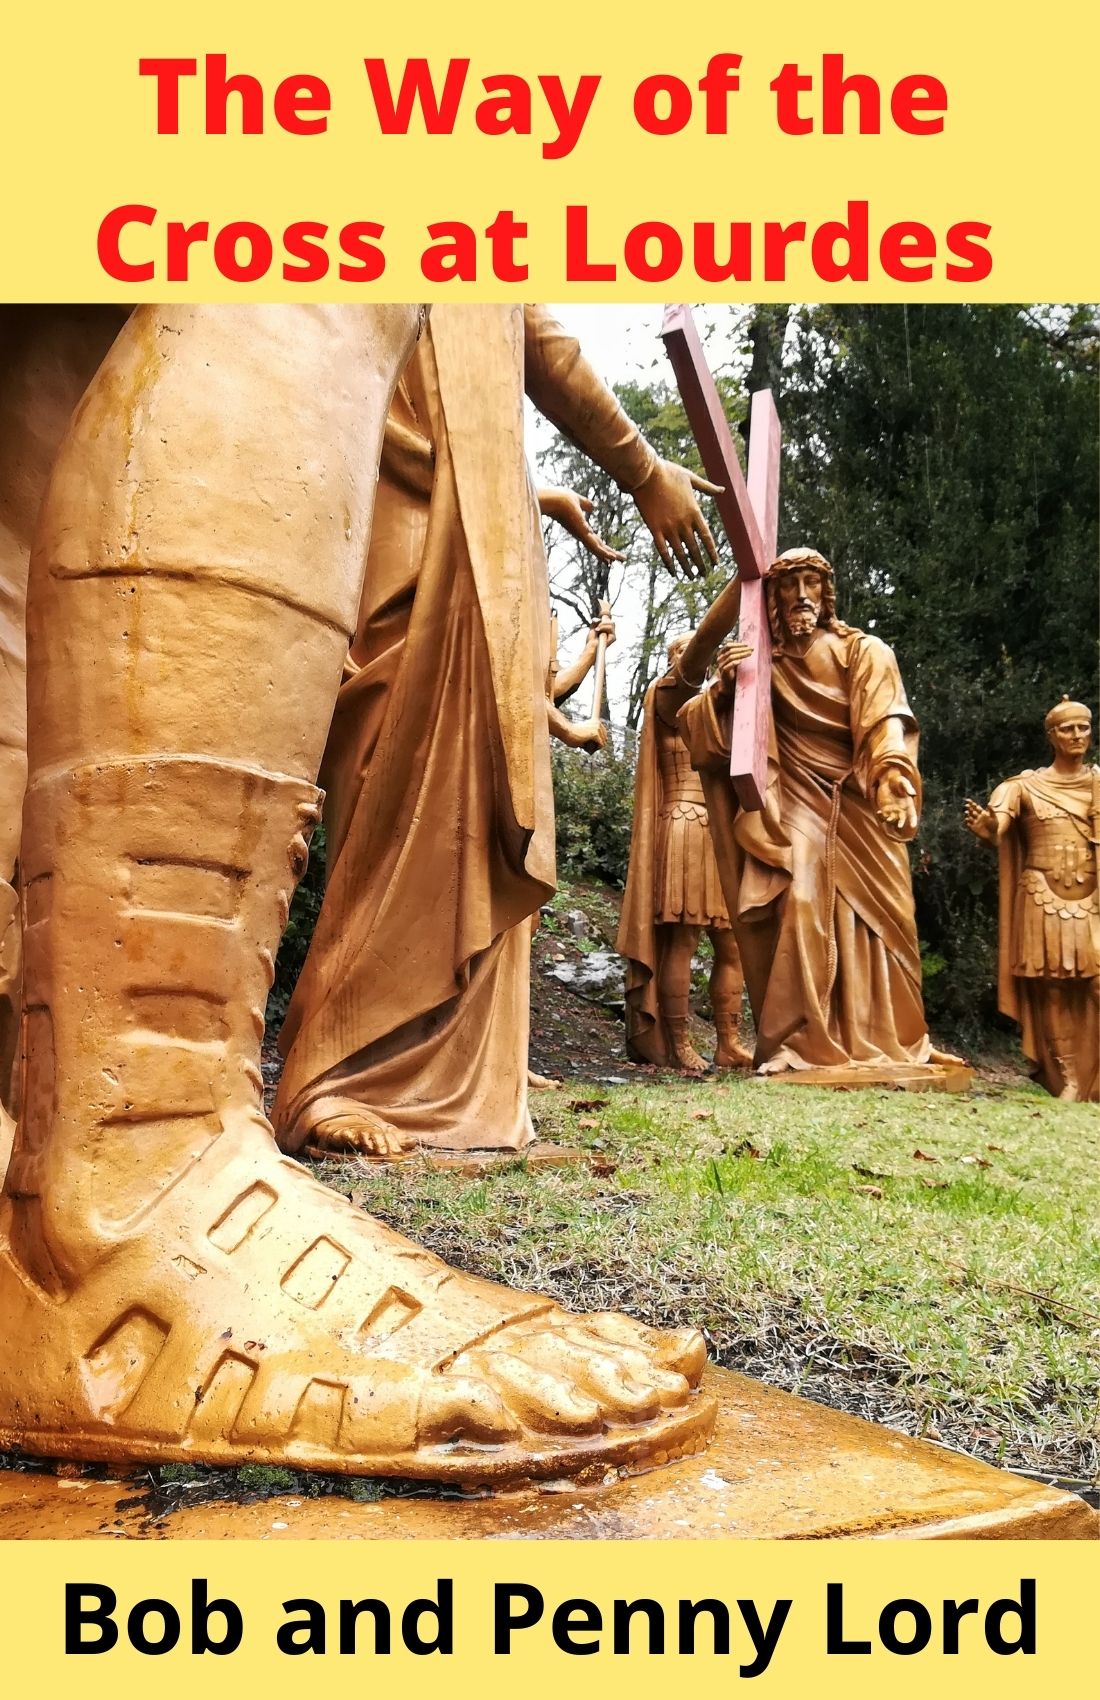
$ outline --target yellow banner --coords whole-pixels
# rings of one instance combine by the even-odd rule
[[[724,1693],[741,1680],[774,1695],[925,1696],[1026,1695],[1071,1692],[1086,1675],[1086,1625],[1095,1606],[1099,1549],[1070,1543],[886,1543],[500,1542],[310,1543],[34,1543],[0,1549],[5,1686],[9,1693],[60,1693],[75,1681],[84,1700],[115,1700],[153,1685],[160,1700],[223,1693],[300,1694],[302,1682],[334,1682],[357,1694],[396,1683],[407,1700],[436,1700],[440,1692],[520,1693],[528,1700],[569,1694],[573,1700],[629,1689],[636,1696],[666,1694],[669,1682],[690,1683],[692,1694]]]
[[[70,3],[21,6],[6,17],[2,136],[3,295],[9,299],[619,299],[1086,300],[1100,292],[1100,233],[1091,209],[1095,171],[1096,6],[1071,0],[1052,18],[1017,0],[995,8],[937,0],[906,8],[865,0],[733,8],[723,0],[613,6],[568,0],[537,8],[489,0],[470,8],[435,0],[404,6],[200,0],[173,7],[118,0],[106,8]]]

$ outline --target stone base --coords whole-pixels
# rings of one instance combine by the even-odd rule
[[[241,1504],[217,1500],[168,1511],[144,1470],[131,1481],[98,1481],[70,1474],[0,1472],[0,1539],[86,1538],[444,1539],[459,1538],[694,1539],[745,1538],[1098,1539],[1100,1519],[1081,1499],[775,1390],[737,1374],[712,1369],[707,1376],[721,1406],[715,1436],[704,1452],[647,1474],[580,1489],[568,1482],[479,1499],[394,1496],[366,1504],[332,1495],[310,1500],[287,1494]]]
[[[839,1066],[785,1071],[780,1073],[753,1077],[781,1085],[812,1086],[836,1090],[891,1089],[912,1092],[936,1092],[965,1093],[971,1091],[975,1071],[966,1064],[930,1064],[926,1065],[889,1065],[878,1067]]]

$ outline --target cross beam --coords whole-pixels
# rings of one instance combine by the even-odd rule
[[[735,444],[688,304],[667,305],[661,332],[708,479],[724,487],[715,503],[732,548],[741,584],[740,635],[752,648],[752,655],[739,666],[731,732],[731,779],[741,806],[750,811],[764,808],[771,705],[771,644],[763,580],[776,554],[777,542],[781,430],[771,391],[758,391],[752,397],[747,481],[742,472]]]

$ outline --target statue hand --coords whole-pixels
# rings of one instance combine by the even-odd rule
[[[596,643],[600,636],[605,636],[607,646],[610,647],[616,640],[617,633],[614,623],[610,615],[605,615],[590,623],[590,642]]]
[[[587,516],[595,510],[593,501],[567,489],[548,486],[537,491],[541,515],[557,522],[572,535],[597,559],[608,563],[626,560],[622,553],[613,549],[598,536],[589,524]]]
[[[728,639],[719,647],[716,660],[719,679],[718,692],[724,700],[731,700],[734,694],[737,670],[741,662],[752,654],[752,646],[732,639]]]
[[[586,753],[593,754],[606,748],[608,743],[608,730],[605,724],[597,719],[578,724],[576,731],[581,735],[576,746]]]
[[[564,715],[560,715],[558,722],[553,728],[553,735],[568,747],[582,750],[593,755],[608,746],[608,729],[602,722],[595,718],[581,722],[570,722]]]
[[[641,515],[651,533],[662,561],[675,576],[678,567],[685,577],[704,576],[718,561],[717,547],[695,496],[696,490],[718,495],[722,488],[669,461],[658,460],[648,477],[632,494]]]
[[[993,844],[996,839],[996,818],[991,810],[970,799],[965,799],[964,820],[968,829],[985,842]]]
[[[880,822],[892,835],[906,839],[912,838],[917,831],[918,819],[915,799],[916,795],[915,788],[906,776],[898,769],[890,768],[878,780],[875,790],[875,807]]]

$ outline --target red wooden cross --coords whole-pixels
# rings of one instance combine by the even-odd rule
[[[771,646],[763,579],[776,554],[777,542],[781,428],[770,389],[752,395],[747,483],[742,473],[736,447],[688,304],[667,305],[661,332],[708,478],[724,488],[714,500],[731,544],[741,583],[740,636],[753,652],[738,668],[731,738],[731,779],[742,808],[762,810],[766,787],[771,704]]]

